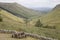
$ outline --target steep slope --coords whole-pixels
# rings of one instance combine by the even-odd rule
[[[0,22],[0,29],[19,29],[17,28],[21,26],[25,24],[24,23],[23,19],[15,16],[8,12],[4,10],[1,10],[0,12],[0,16],[1,16],[3,20],[4,21]]]
[[[60,4],[58,5],[54,8],[53,9],[51,12],[44,16],[40,18],[43,23],[45,24],[49,24],[57,26],[60,26]]]
[[[23,18],[18,18],[20,17],[15,16],[10,13],[6,11],[1,9],[0,14],[7,17],[8,18],[14,21],[15,21],[23,23]]]
[[[44,34],[47,35],[50,37],[50,36],[54,38],[58,38],[56,39],[60,40],[60,4],[58,4],[54,9],[53,7],[53,11],[52,9],[48,14],[41,17],[40,16],[41,21],[43,24],[44,25],[48,25],[48,26],[46,30],[47,32]],[[48,28],[50,26],[51,27],[55,26],[56,29],[53,29]],[[48,29],[49,29],[51,30],[49,31]],[[45,30],[43,31],[45,32]]]
[[[19,4],[15,3],[0,3],[0,8],[1,8],[15,15],[19,17],[26,18],[28,18],[39,15],[38,12],[33,11],[33,10],[26,8],[23,6]]]

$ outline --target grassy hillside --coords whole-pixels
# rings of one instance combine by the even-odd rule
[[[4,21],[0,22],[0,29],[4,29],[11,30],[24,31],[28,32],[28,28],[30,27],[27,28],[23,22],[23,19],[15,16],[8,12],[7,11],[1,10],[0,12],[0,16],[1,16],[3,20]],[[0,39],[3,40],[37,40],[37,39],[29,37],[21,39],[19,39],[11,38],[11,34],[4,34],[0,33]],[[29,33],[31,31],[30,29]]]
[[[2,10],[0,12],[0,16],[1,16],[3,20],[4,21],[0,22],[0,29],[11,29],[15,28],[15,30],[17,26],[17,29],[19,25],[20,26],[24,25],[24,22],[22,18],[17,17],[6,11]]]
[[[34,17],[40,14],[38,13],[40,12],[37,12],[33,10],[26,8],[23,6],[17,3],[0,3],[0,8],[4,9],[4,10],[8,11],[13,14],[19,17],[25,18],[29,18]]]
[[[0,22],[0,29],[7,29],[7,30],[17,30],[17,31],[24,31],[24,32],[28,32],[29,33],[39,34],[40,36],[52,37],[52,38],[56,38],[56,37],[59,38],[57,37],[55,32],[57,31],[55,29],[39,28],[39,27],[35,27],[35,26],[29,26],[30,25],[27,26],[19,21],[14,20],[15,18],[13,19],[11,18],[13,16],[14,17],[13,15],[6,12],[6,11],[3,10],[1,11],[0,12],[3,20],[2,22]],[[26,39],[27,40],[27,39],[35,40],[35,39],[32,39],[30,37]],[[11,39],[10,36],[9,39]],[[9,16],[7,14],[9,14]],[[51,32],[51,34],[49,32]],[[5,35],[4,33],[3,35]],[[8,34],[6,34],[8,36]],[[7,40],[7,38],[5,38]],[[16,38],[15,40],[17,40]],[[24,40],[23,38],[22,40]],[[4,13],[5,13],[5,14]],[[7,16],[6,16],[7,15]],[[53,32],[54,32],[54,33]],[[3,36],[2,36],[3,37]],[[13,39],[14,40],[14,39]],[[19,40],[19,39],[18,39]]]
[[[22,20],[24,19],[16,16],[15,16],[12,14],[8,12],[1,9],[0,14],[7,17],[8,18],[10,18],[12,20],[23,23],[24,21]]]
[[[58,26],[60,27],[60,6],[58,4],[51,12],[46,15],[42,17],[41,16],[41,20],[44,24],[48,24]]]
[[[55,38],[55,35],[57,39],[58,38],[60,40],[60,4],[58,5],[54,8],[53,9],[53,10],[46,15],[41,17],[40,16],[41,21],[43,24],[44,25],[55,26],[57,28],[55,29],[54,30],[56,32],[53,32],[52,33],[53,29],[50,33],[47,33],[47,35],[54,35]],[[54,36],[50,36],[52,37]]]
[[[60,40],[60,9],[58,7],[56,7],[48,14],[46,16],[40,17],[41,21],[43,24],[54,25],[56,26],[56,29],[43,28],[43,27],[35,27],[35,26],[30,26],[28,25],[27,27],[26,24],[24,24],[23,18],[20,18],[20,15],[19,15],[19,17],[16,16],[11,14],[11,12],[9,13],[9,12],[2,10],[0,11],[1,16],[3,20],[2,22],[0,22],[0,29],[17,30],[17,31],[25,31],[25,32],[34,33],[34,34],[39,34],[40,36],[52,37],[52,38],[55,38]],[[36,23],[37,19],[39,19],[38,17],[36,19],[34,19],[31,22],[32,25]],[[13,39],[13,40],[17,40],[17,39]],[[20,13],[17,13],[17,14],[20,14]],[[15,11],[13,11],[14,13]],[[32,22],[34,23],[32,24]],[[3,35],[5,35],[4,33]],[[29,40],[29,38],[27,38]],[[23,38],[22,40],[24,40]],[[35,40],[34,38],[33,40]],[[8,38],[11,39],[11,38]],[[30,39],[32,39],[30,38]],[[7,7],[8,8],[8,7]],[[2,36],[3,37],[3,36]],[[7,39],[7,38],[6,38]]]

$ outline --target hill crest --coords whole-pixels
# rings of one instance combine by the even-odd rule
[[[39,13],[33,10],[27,8],[17,3],[0,3],[0,8],[1,8],[15,15],[16,16],[24,18],[29,18],[39,15]]]

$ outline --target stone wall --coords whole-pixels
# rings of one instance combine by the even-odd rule
[[[36,34],[28,33],[24,32],[24,36],[25,34],[28,38],[28,36],[31,37],[36,38],[40,40],[59,40],[57,39],[49,38],[42,36]],[[22,32],[18,32],[14,30],[7,30],[3,29],[5,30],[1,29],[0,28],[0,33],[5,33],[16,34],[14,33],[18,34]]]

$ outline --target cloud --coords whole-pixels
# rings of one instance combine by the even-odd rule
[[[60,0],[0,0],[0,1],[5,2],[16,2],[27,7],[53,7],[57,5],[58,4],[60,4]]]
[[[0,0],[0,2],[15,2],[17,0]]]
[[[18,1],[17,2],[27,7],[53,7],[57,5],[58,4],[60,4],[60,0],[23,0],[21,1],[22,0]]]

